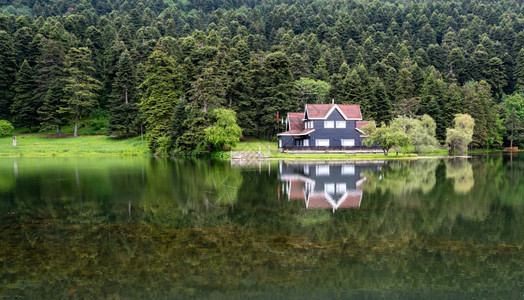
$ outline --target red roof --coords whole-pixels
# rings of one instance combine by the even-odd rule
[[[309,119],[323,119],[327,117],[334,109],[338,109],[346,119],[362,119],[362,117],[359,105],[349,104],[309,104],[305,106]]]
[[[312,195],[309,197],[308,206],[309,209],[328,209],[326,208],[332,209],[333,207],[328,201],[324,195],[320,194],[314,194],[316,195]]]
[[[288,129],[293,130],[303,130],[304,128],[304,123],[303,121],[304,113],[288,113],[288,119],[290,128]]]
[[[305,193],[304,195],[305,188],[305,184],[303,181],[299,180],[291,180],[290,183],[289,199],[292,200],[304,200],[305,198]]]
[[[277,134],[277,136],[282,135],[306,135],[316,130],[314,129],[307,129],[305,130],[291,130]]]
[[[362,129],[363,127],[371,123],[374,124],[375,124],[375,121],[356,121],[356,128],[363,130]]]
[[[340,204],[339,208],[356,208],[360,207],[361,197],[361,195],[359,194],[352,193],[348,195],[347,194],[346,200],[345,198],[341,204]]]
[[[341,199],[336,202],[336,206],[328,200],[325,194],[316,194],[310,195],[308,203],[308,209],[327,209],[350,208],[358,208],[360,205],[362,195],[361,192],[349,192],[344,199]]]

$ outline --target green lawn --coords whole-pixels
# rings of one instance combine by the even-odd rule
[[[76,138],[69,137],[67,138],[49,138],[45,136],[17,136],[17,148],[13,147],[13,137],[8,137],[0,138],[0,156],[28,156],[32,157],[43,156],[128,156],[149,155],[150,153],[145,142],[138,137],[127,139],[115,139],[104,136],[83,136]]]
[[[417,154],[407,153],[400,153],[397,155],[393,151],[387,156],[380,154],[353,154],[335,153],[331,154],[327,153],[315,154],[294,154],[282,153],[278,151],[278,147],[276,142],[270,142],[259,140],[253,140],[255,141],[241,142],[231,149],[233,151],[260,151],[267,154],[269,151],[270,158],[275,159],[298,160],[316,160],[320,159],[335,160],[361,160],[404,159],[417,157]]]

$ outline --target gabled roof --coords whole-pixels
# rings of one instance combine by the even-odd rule
[[[355,129],[362,133],[364,135],[366,134],[362,128],[369,124],[375,124],[375,121],[371,120],[373,121],[356,121],[356,127]]]
[[[307,135],[315,131],[315,129],[307,129],[305,130],[291,130],[277,134],[277,136],[283,136],[281,135],[288,136],[296,136]]]
[[[308,209],[332,209],[333,211],[340,208],[356,208],[360,207],[361,202],[362,198],[362,191],[352,190],[345,193],[338,199],[333,199],[330,194],[324,193],[314,193],[308,197],[307,206]]]
[[[359,105],[349,104],[307,104],[305,114],[310,119],[327,119],[330,114],[336,109],[346,120],[362,120],[362,116]]]
[[[289,122],[289,129],[292,130],[303,130],[304,128],[304,123],[302,120],[304,116],[304,113],[288,113],[287,121]]]

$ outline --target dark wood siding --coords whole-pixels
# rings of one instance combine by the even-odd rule
[[[341,139],[354,139],[355,143],[354,146],[361,146],[361,139],[360,137],[361,133],[355,129],[356,124],[356,120],[350,120],[346,121],[346,128],[324,128],[324,120],[314,120],[314,125],[315,131],[310,134],[310,146],[316,146],[316,139],[330,139],[330,146],[341,146]],[[335,109],[328,117],[327,121],[334,121],[336,127],[336,121],[344,121],[344,119],[340,113]]]

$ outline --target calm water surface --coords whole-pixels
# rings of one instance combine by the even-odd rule
[[[34,158],[0,159],[0,298],[171,298],[273,298],[278,299],[301,298],[479,298],[524,299],[524,155],[486,156],[469,159],[426,160],[382,163],[268,162],[232,166],[223,162],[129,158]]]

